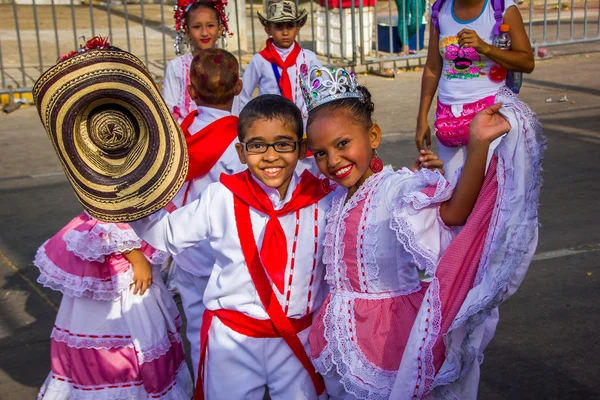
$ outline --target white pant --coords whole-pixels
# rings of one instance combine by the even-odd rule
[[[270,398],[274,400],[310,400],[318,398],[314,387],[308,373],[289,347],[282,338],[252,338],[236,332],[225,326],[216,316],[210,328],[204,374],[204,393],[207,400],[257,399],[262,400],[265,393],[265,386],[268,386]],[[310,327],[297,334],[308,353],[309,350],[308,337]]]
[[[192,274],[177,266],[175,272],[175,283],[182,300],[184,313],[186,317],[187,323],[186,335],[190,346],[191,356],[194,374],[194,382],[196,381],[200,356],[200,331],[202,319],[202,315],[205,309],[203,302],[203,295],[207,285],[209,277],[202,277]]]

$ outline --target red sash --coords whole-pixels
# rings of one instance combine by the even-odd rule
[[[255,338],[279,338],[281,335],[274,324],[270,319],[264,320],[255,319],[237,311],[223,309],[217,310],[210,310],[206,309],[202,317],[202,322],[200,334],[200,359],[198,369],[198,374],[194,399],[199,400],[204,400],[204,368],[210,327],[215,316],[227,327],[243,335]],[[287,318],[296,334],[310,327],[312,323],[313,314],[311,313],[297,319]]]
[[[297,42],[294,42],[294,47],[284,62],[279,54],[273,44],[273,39],[268,39],[266,43],[266,47],[259,53],[266,61],[275,65],[282,69],[281,77],[278,83],[281,90],[282,96],[294,102],[293,96],[292,87],[287,69],[297,64],[295,63],[299,54],[302,49]]]
[[[210,171],[221,157],[226,150],[237,136],[237,131],[238,117],[234,116],[228,116],[220,118],[208,125],[200,131],[193,135],[189,134],[189,128],[198,114],[197,109],[186,116],[182,122],[181,127],[185,136],[188,149],[189,165],[186,181],[191,181],[202,177]]]
[[[275,210],[267,195],[251,176],[250,172],[247,170],[240,173],[228,176],[222,174],[220,181],[225,186],[233,193],[235,198],[240,200],[247,207],[251,207],[269,216],[260,253],[260,260],[276,288],[282,294],[284,290],[284,277],[288,259],[286,235],[279,221],[278,217],[294,212],[318,202],[329,192],[329,180],[321,181],[307,171],[302,174],[300,181],[289,202],[281,210]]]

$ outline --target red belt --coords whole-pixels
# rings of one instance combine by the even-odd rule
[[[201,332],[201,356],[195,394],[195,400],[204,400],[203,384],[204,378],[203,370],[208,332],[212,318],[216,315],[230,328],[250,336],[254,336],[244,332],[259,332],[258,334],[268,333],[268,336],[257,336],[261,337],[281,337],[286,343],[308,373],[318,395],[324,394],[325,390],[323,379],[316,371],[302,343],[296,334],[310,325],[311,317],[306,316],[298,320],[289,319],[283,310],[273,289],[272,285],[262,264],[254,237],[249,206],[234,195],[234,211],[239,239],[249,273],[254,284],[262,304],[269,317],[267,321],[258,321],[246,316],[240,317],[236,312],[223,310],[214,311],[203,314],[203,322]],[[260,325],[260,329],[254,325]]]
[[[194,400],[204,399],[203,383],[204,385],[204,369],[209,330],[215,315],[226,326],[234,331],[249,337],[260,338],[275,338],[282,337],[273,323],[270,319],[263,320],[250,317],[243,313],[227,309],[211,310],[206,309],[203,314],[200,336],[200,358]],[[310,327],[312,322],[312,312],[298,319],[287,318],[296,334]],[[300,358],[297,349],[291,348],[296,357]]]

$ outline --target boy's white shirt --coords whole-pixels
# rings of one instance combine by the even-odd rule
[[[281,94],[279,83],[275,78],[271,63],[267,61],[258,53],[253,56],[245,71],[242,78],[243,84],[242,92],[240,93],[237,111],[238,115],[243,108],[252,98],[254,90],[258,85],[259,91],[258,95],[267,94]],[[307,110],[298,81],[298,76],[301,65],[305,63],[309,69],[313,66],[322,66],[315,53],[309,50],[302,49],[297,58],[295,67],[289,67],[288,72],[292,88],[292,95],[297,106],[302,111],[303,119],[305,123],[308,116]],[[295,42],[289,49],[282,49],[274,46],[284,62],[296,44]],[[281,75],[282,69],[278,68]]]
[[[201,241],[208,243],[216,260],[204,295],[204,305],[211,310],[223,309],[236,310],[256,319],[265,319],[269,318],[260,300],[249,273],[240,245],[234,213],[234,198],[231,191],[219,182],[209,185],[200,198],[170,214],[163,210],[149,217],[130,224],[139,236],[155,248],[177,254]],[[318,251],[314,255],[315,243],[322,243],[325,231],[325,216],[330,204],[329,195],[318,202],[299,211],[299,227],[290,295],[288,317],[298,318],[306,314],[307,309],[316,310],[322,303],[326,293],[326,286],[324,282],[324,268],[321,262],[322,248],[318,245]],[[286,286],[283,295],[273,288],[281,304],[285,304],[291,270],[292,249],[296,227],[296,212],[278,218],[287,237],[288,259],[285,278]],[[250,207],[250,213],[254,237],[259,250],[261,246],[268,216]],[[276,190],[260,185],[272,201],[274,208],[281,208],[288,202],[299,181],[298,175],[294,174],[285,197],[281,200]],[[315,239],[315,217],[317,213],[318,235]],[[316,256],[316,266],[313,272],[313,260]],[[313,285],[309,284],[314,273]],[[311,290],[311,301],[307,300]]]
[[[218,182],[222,173],[229,174],[234,174],[247,168],[241,163],[235,149],[235,144],[239,142],[236,137],[217,162],[205,176],[184,184],[172,202],[178,207],[184,206],[183,202],[186,190],[189,188],[186,205],[199,198],[208,185],[214,182]],[[190,249],[173,257],[177,265],[190,273],[200,276],[209,276],[211,272],[214,261],[214,257],[207,243],[199,243]],[[231,112],[208,107],[197,107],[198,114],[189,128],[189,131],[192,136],[219,119],[231,115]]]

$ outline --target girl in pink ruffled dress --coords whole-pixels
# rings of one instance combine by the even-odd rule
[[[160,279],[153,279],[166,254],[155,250],[139,239],[126,223],[103,223],[83,212],[39,248],[34,263],[40,270],[39,284],[61,292],[63,296],[51,335],[51,371],[37,397],[46,400],[79,399],[108,400],[117,399],[157,399],[190,400],[193,385],[186,362],[179,332],[181,321],[176,305]]]
[[[494,333],[486,325],[498,323],[491,312],[520,285],[534,252],[543,140],[534,114],[526,117],[520,114],[524,107],[511,93],[502,98],[504,105],[497,104],[481,112],[471,123],[467,160],[455,188],[440,173],[418,167],[430,167],[435,157],[423,150],[414,168],[395,171],[381,162],[376,153],[382,138],[381,129],[371,120],[374,108],[369,91],[358,85],[356,77],[344,70],[311,69],[303,83],[309,111],[307,130],[308,142],[321,173],[338,184],[327,219],[323,258],[330,292],[313,323],[309,338],[311,355],[316,369],[324,378],[328,395],[333,399],[476,399],[482,352]],[[498,145],[486,174],[486,162],[490,143],[510,130]]]

